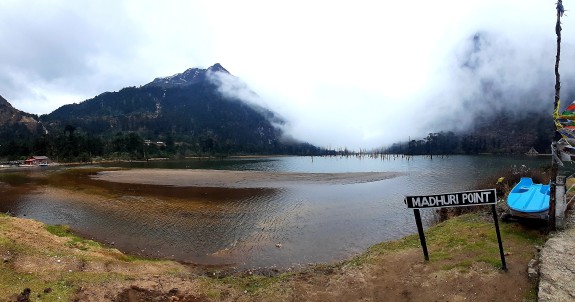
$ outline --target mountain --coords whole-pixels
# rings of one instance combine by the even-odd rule
[[[188,69],[182,73],[176,74],[172,76],[154,79],[153,81],[143,86],[155,86],[165,88],[169,88],[187,86],[204,82],[210,80],[207,78],[210,73],[215,73],[220,72],[226,74],[231,74],[218,63],[217,63],[212,66],[206,69],[192,68]]]
[[[35,116],[16,109],[5,99],[0,95],[0,127],[10,126],[15,125],[22,125],[29,129],[30,131],[34,132],[38,128],[39,124]]]
[[[14,108],[6,99],[0,96],[0,138],[5,141],[15,138],[23,139],[30,136],[30,134],[39,133],[45,130],[35,115],[24,112]]]
[[[116,148],[113,142],[119,138],[126,140],[142,140],[148,145],[162,146],[167,144],[173,148],[179,147],[181,154],[213,153],[218,154],[269,154],[317,152],[319,149],[309,145],[284,140],[281,127],[285,122],[274,113],[260,106],[249,103],[240,98],[221,91],[221,81],[233,80],[240,81],[218,63],[206,69],[192,68],[182,73],[167,77],[155,79],[151,82],[140,87],[129,87],[116,92],[107,92],[77,104],[70,104],[61,107],[49,114],[40,117],[43,124],[53,133],[82,134],[89,137],[98,137],[111,142],[106,148],[115,152],[126,151],[126,148]],[[129,133],[132,138],[125,138]]]

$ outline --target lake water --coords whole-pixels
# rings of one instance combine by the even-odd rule
[[[346,184],[293,184],[280,188],[243,189],[217,188],[186,188],[110,183],[86,179],[77,181],[82,185],[95,186],[110,191],[112,195],[97,201],[79,199],[75,197],[49,194],[49,189],[12,180],[11,186],[3,185],[2,190],[4,195],[0,203],[0,211],[14,213],[18,216],[36,219],[49,224],[67,224],[86,237],[110,243],[121,250],[146,256],[167,258],[200,264],[229,265],[242,268],[267,267],[286,267],[341,260],[365,251],[368,247],[379,242],[398,238],[416,232],[413,212],[407,209],[403,201],[405,195],[431,194],[469,190],[480,180],[504,169],[520,170],[550,165],[548,157],[455,156],[430,158],[417,156],[412,158],[303,157],[248,158],[242,159],[167,161],[109,164],[113,167],[242,170],[309,173],[378,172],[403,172],[402,176],[377,182]],[[432,211],[423,211],[424,218],[432,216]]]

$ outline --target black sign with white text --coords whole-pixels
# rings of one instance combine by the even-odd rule
[[[418,209],[425,208],[451,207],[496,204],[497,202],[496,189],[490,189],[488,190],[466,191],[467,192],[448,193],[435,195],[421,196],[405,196],[405,202],[408,208]]]

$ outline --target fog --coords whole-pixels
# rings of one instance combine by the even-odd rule
[[[0,94],[18,109],[35,114],[49,113],[65,104],[77,103],[106,91],[117,91],[124,87],[144,85],[157,77],[173,75],[192,67],[206,68],[219,62],[234,76],[222,82],[221,91],[270,109],[286,120],[285,130],[292,136],[322,147],[337,148],[374,148],[437,131],[460,129],[470,126],[471,116],[494,112],[499,108],[517,108],[517,114],[527,114],[534,110],[552,111],[554,90],[555,38],[555,1],[523,0],[447,1],[293,1],[282,3],[267,1],[91,1],[56,0],[48,2],[7,0],[0,3],[0,37],[5,47],[0,48]],[[573,3],[564,1],[567,14],[563,19],[563,34],[561,70],[565,104],[575,83],[575,19],[568,14]]]

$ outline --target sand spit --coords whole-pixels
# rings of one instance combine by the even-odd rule
[[[274,188],[283,187],[295,184],[349,184],[375,182],[400,176],[403,174],[396,172],[367,172],[345,173],[291,173],[247,171],[213,170],[167,169],[131,169],[129,170],[107,171],[100,172],[91,178],[98,180],[113,182],[158,185],[163,185],[187,187],[215,187],[238,188]]]

